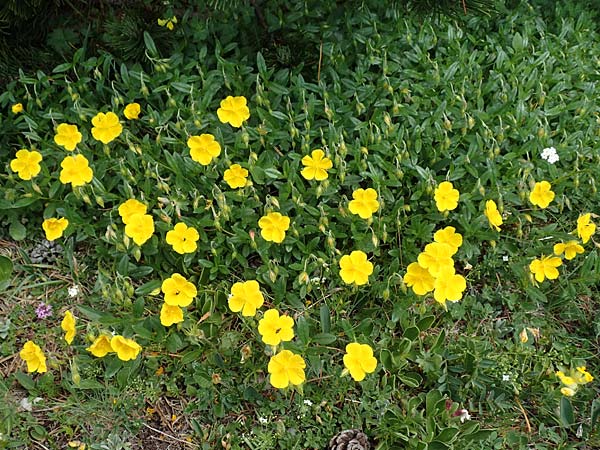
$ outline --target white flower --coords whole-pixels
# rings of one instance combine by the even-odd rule
[[[543,148],[541,155],[542,159],[546,160],[547,161],[551,164],[553,164],[559,161],[559,157],[554,147]]]
[[[461,409],[460,412],[460,419],[461,423],[464,423],[465,420],[469,420],[471,419],[471,415],[469,414],[468,410],[464,409]]]
[[[258,420],[259,422],[263,424],[264,424],[268,423],[268,419],[264,417],[260,417],[259,415]]]
[[[312,406],[313,404],[311,400],[307,399],[306,398],[303,402],[305,405]]]
[[[502,377],[502,381],[510,381],[510,375],[508,374],[503,374]]]
[[[504,262],[508,262],[509,261],[509,257],[508,255],[504,255],[502,258]]]
[[[73,285],[72,287],[68,288],[68,293],[71,298],[76,297],[79,293],[79,286],[77,285]]]

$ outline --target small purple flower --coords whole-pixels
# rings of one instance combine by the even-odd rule
[[[49,317],[52,316],[52,305],[41,302],[38,306],[35,311],[38,319],[44,319]]]

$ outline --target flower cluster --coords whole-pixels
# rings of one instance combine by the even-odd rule
[[[190,305],[197,294],[197,289],[195,285],[189,281],[179,273],[175,273],[163,281],[161,286],[161,290],[164,295],[164,302],[161,308],[160,315],[160,321],[163,326],[170,326],[176,323],[180,323],[184,320],[182,307],[186,307]]]
[[[462,297],[467,283],[463,276],[455,273],[454,261],[452,257],[463,243],[463,238],[454,227],[449,226],[434,233],[434,242],[426,245],[424,251],[419,254],[416,262],[409,264],[403,281],[407,286],[412,288],[414,293],[418,295],[425,295],[433,291],[433,296],[435,300],[446,308],[446,301],[459,301]]]
[[[115,353],[120,360],[125,361],[135,360],[143,348],[133,339],[126,338],[120,335],[111,336],[104,334],[100,334],[86,350],[90,352],[93,356],[101,358],[110,353]]]
[[[568,240],[570,241],[557,243],[553,247],[553,252],[555,256],[542,256],[533,260],[529,266],[530,272],[537,282],[542,282],[546,279],[553,280],[559,278],[559,272],[557,268],[562,265],[562,254],[568,260],[572,260],[579,254],[585,253],[584,247],[576,240]],[[577,221],[577,235],[582,239],[582,243],[587,243],[595,231],[595,225],[591,220],[591,214],[587,213],[580,216]]]
[[[559,157],[555,148],[553,147],[547,147],[549,148],[544,148],[541,153],[541,158],[547,161],[548,163],[553,164],[559,161]]]
[[[270,359],[267,369],[270,376],[270,382],[273,387],[281,389],[302,384],[305,380],[305,373],[306,363],[302,357],[286,349],[277,352],[277,348],[281,343],[291,341],[294,337],[294,318],[282,314],[274,308],[266,310],[258,323],[258,331],[263,342],[267,345],[272,346],[274,355]],[[264,304],[264,297],[256,280],[250,280],[242,282],[237,282],[232,285],[228,301],[229,307],[233,312],[241,312],[242,316],[249,317],[255,316],[258,310]],[[342,375],[349,373],[357,381],[362,381],[367,373],[373,372],[377,365],[377,361],[370,346],[366,344],[351,343],[346,346],[346,354],[343,359],[345,369]]]
[[[580,366],[573,370],[569,370],[566,374],[562,371],[557,371],[556,375],[559,379],[562,385],[560,390],[562,394],[568,397],[574,396],[579,386],[586,384],[593,381],[594,377],[587,371],[585,366]]]

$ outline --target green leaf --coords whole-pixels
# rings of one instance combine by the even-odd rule
[[[436,437],[436,441],[437,440],[444,443],[452,443],[456,438],[459,432],[458,428],[451,427],[443,429]]]
[[[17,221],[14,221],[10,224],[9,229],[9,233],[12,238],[16,241],[19,241],[24,240],[27,234],[27,231],[24,225]]]
[[[331,334],[323,333],[319,333],[312,337],[312,341],[318,344],[323,345],[329,345],[336,341],[336,336],[335,336]]]
[[[200,360],[203,354],[203,350],[192,350],[194,351],[189,351],[184,354],[181,359],[180,363],[185,366],[186,365],[196,360]]]
[[[33,390],[35,387],[35,383],[33,379],[30,375],[24,373],[18,372],[15,375],[15,377],[22,387],[29,391]]]
[[[7,257],[0,255],[0,282],[10,279],[13,269],[13,264],[11,260]]]
[[[438,441],[433,441],[429,443],[427,449],[430,450],[448,450],[449,448],[447,445],[442,442]]]
[[[148,330],[144,325],[144,324],[139,323],[132,325],[133,332],[134,331],[135,331],[137,335],[143,338],[144,339],[151,340],[153,336],[152,331]]]
[[[145,283],[138,287],[135,291],[136,294],[141,295],[147,295],[156,290],[160,288],[162,284],[162,280],[152,280],[150,281]]]
[[[591,411],[591,421],[590,426],[592,430],[593,430],[600,414],[600,399],[596,399],[592,402]]]
[[[415,341],[418,337],[420,333],[420,332],[419,328],[413,326],[408,328],[404,331],[403,337],[404,337],[412,341]]]
[[[299,340],[304,344],[308,344],[309,340],[309,326],[308,322],[304,316],[299,316],[296,322],[296,327]]]
[[[257,55],[257,67],[260,74],[263,79],[267,79],[268,77],[266,64],[264,58],[260,52],[258,52]]]
[[[105,378],[108,379],[112,378],[123,366],[123,362],[115,356],[110,356],[112,357],[106,358],[106,363]]]
[[[144,31],[143,36],[145,45],[148,50],[150,56],[154,58],[158,58],[159,54],[156,47],[154,42],[151,36],[148,32]]]
[[[402,374],[398,374],[398,378],[405,384],[410,387],[415,388],[419,386],[423,380],[423,379],[420,374],[413,372],[408,372],[410,373]]]
[[[184,342],[181,338],[178,333],[172,333],[167,339],[165,347],[170,353],[176,353],[180,350],[185,347],[185,343]]]
[[[562,395],[560,403],[560,418],[561,424],[565,427],[570,427],[574,422],[574,415],[572,405],[570,401],[567,397],[563,396]]]
[[[72,67],[72,63],[68,62],[67,63],[63,63],[57,66],[53,69],[53,73],[58,73],[65,72],[69,71]]]
[[[106,386],[95,380],[89,379],[84,379],[86,380],[81,380],[79,384],[77,385],[73,385],[75,388],[85,390],[102,389],[106,389]]]
[[[420,320],[416,325],[418,329],[422,332],[423,332],[429,329],[435,320],[435,316],[427,316]]]
[[[320,320],[321,328],[323,333],[329,333],[331,328],[330,317],[330,312],[329,308],[327,304],[323,304],[320,308]]]

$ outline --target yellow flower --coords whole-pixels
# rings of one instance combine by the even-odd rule
[[[229,96],[220,102],[220,107],[217,111],[218,118],[223,123],[228,123],[232,126],[237,128],[241,127],[242,123],[250,117],[250,112],[247,106],[247,99],[243,96],[237,96],[235,97]]]
[[[195,285],[187,280],[187,279],[178,273],[174,273],[171,277],[166,279],[162,282],[161,289],[164,295],[164,302],[171,306],[185,307],[190,305],[197,294],[197,289]]]
[[[571,397],[575,395],[575,390],[567,387],[562,387],[560,390],[560,391],[564,396]]]
[[[420,295],[424,295],[434,290],[434,284],[435,280],[428,270],[419,265],[417,262],[412,262],[407,268],[407,272],[403,279],[404,282],[407,286],[412,288],[415,294]]]
[[[55,143],[59,145],[64,147],[66,150],[73,151],[78,143],[80,143],[82,139],[82,134],[78,130],[77,126],[64,123],[62,123],[57,126],[57,133],[54,137]]]
[[[445,244],[449,245],[452,249],[450,256],[454,255],[458,250],[458,248],[462,245],[463,241],[463,237],[460,233],[456,233],[456,229],[452,226],[448,226],[443,229],[439,230],[434,233],[434,241],[438,243]]]
[[[270,375],[270,382],[273,387],[281,389],[288,387],[289,384],[296,385],[302,384],[305,380],[305,375],[304,371],[306,364],[302,357],[293,353],[288,350],[282,350],[281,352],[271,357],[268,366],[268,371]]]
[[[42,351],[41,348],[32,341],[28,340],[24,345],[23,348],[18,355],[27,363],[27,373],[35,372],[44,373],[47,371],[46,360],[45,356]]]
[[[539,282],[543,282],[546,277],[551,280],[558,278],[560,272],[556,269],[562,264],[562,259],[558,257],[548,256],[542,256],[541,259],[536,259],[531,262],[529,266],[531,273],[535,275],[535,279]]]
[[[81,186],[92,181],[93,176],[93,172],[89,165],[88,161],[82,154],[77,154],[77,155],[65,157],[61,163],[62,170],[61,170],[59,178],[61,183],[66,184],[71,183],[73,187],[77,186]]]
[[[448,301],[458,301],[462,298],[464,290],[466,289],[466,281],[464,277],[454,273],[454,267],[444,267],[439,273],[434,284],[434,299],[439,303],[446,307],[445,302]]]
[[[174,229],[166,233],[166,242],[173,247],[174,251],[180,254],[193,253],[197,248],[196,242],[199,238],[199,233],[195,228],[189,227],[184,223],[177,223],[174,227]]]
[[[325,157],[325,153],[320,149],[316,149],[311,152],[311,156],[305,155],[301,161],[304,166],[306,166],[301,172],[301,174],[305,179],[310,180],[314,179],[318,181],[324,180],[328,178],[327,170],[333,167],[332,161],[329,158]]]
[[[529,199],[531,203],[543,209],[547,207],[554,198],[555,194],[551,189],[551,184],[547,181],[542,181],[540,182],[536,182],[532,191],[529,196]]]
[[[91,346],[85,349],[93,354],[93,356],[98,357],[103,357],[110,353],[114,351],[111,345],[111,338],[106,335],[99,335],[94,341]]]
[[[16,152],[16,158],[12,160],[10,164],[11,170],[17,173],[20,178],[24,180],[29,180],[38,175],[41,169],[40,163],[42,160],[42,155],[36,151],[29,151],[25,149],[22,149]]]
[[[154,224],[152,216],[147,214],[141,214],[134,214],[128,217],[128,222],[125,227],[125,234],[129,237],[139,246],[143,245],[148,240],[151,238],[154,232]]]
[[[163,302],[160,313],[160,320],[162,325],[167,327],[173,325],[173,324],[182,322],[184,320],[183,315],[183,310],[179,306],[171,305]]]
[[[66,311],[65,315],[61,323],[61,327],[65,334],[64,338],[66,342],[70,345],[74,338],[76,331],[75,326],[76,322],[74,317],[70,311]]]
[[[67,219],[62,217],[60,218],[53,218],[47,219],[42,223],[42,227],[45,232],[46,238],[49,242],[59,238],[63,235],[64,230],[67,228],[69,223]]]
[[[560,255],[564,252],[566,260],[571,260],[575,258],[577,254],[581,254],[584,253],[584,248],[576,240],[572,240],[565,243],[559,243],[554,245],[553,250],[555,255]]]
[[[270,309],[265,312],[263,317],[258,324],[258,331],[261,335],[262,339],[265,344],[275,346],[284,341],[289,341],[293,339],[294,335],[293,327],[294,323],[293,319],[287,315],[280,316],[278,311],[274,309]]]
[[[577,235],[581,238],[583,243],[587,243],[596,230],[596,226],[591,220],[591,213],[587,213],[578,217],[577,222]]]
[[[130,199],[125,202],[119,206],[118,211],[121,217],[124,224],[128,224],[131,217],[136,214],[146,214],[147,210],[147,206],[140,202],[135,199]]]
[[[581,366],[576,368],[576,376],[577,380],[576,380],[578,384],[585,384],[590,382],[594,380],[594,377],[587,371],[585,366]]]
[[[212,134],[202,134],[199,136],[192,136],[188,139],[187,144],[190,149],[190,155],[193,160],[203,165],[208,165],[211,161],[211,160],[219,155],[221,151],[221,147]]]
[[[123,361],[127,361],[136,359],[142,348],[139,344],[137,344],[134,340],[126,338],[120,335],[112,337],[110,342],[111,348],[116,352],[119,359]]]
[[[253,316],[256,314],[256,310],[262,306],[264,302],[264,298],[259,284],[255,279],[243,282],[237,282],[231,287],[231,291],[228,300],[228,307],[234,312],[240,312],[241,310],[243,316]]]
[[[503,221],[496,204],[493,200],[488,200],[485,205],[485,209],[484,213],[491,227],[495,229],[496,231],[500,231],[500,227],[503,223]]]
[[[278,212],[271,212],[259,219],[258,224],[261,229],[261,236],[267,241],[271,241],[277,243],[281,243],[285,238],[285,233],[289,228],[290,222],[290,218],[282,215]]]
[[[420,266],[428,270],[429,272],[434,278],[439,276],[440,271],[446,268],[454,266],[454,262],[451,256],[455,249],[450,245],[446,243],[434,242],[433,243],[427,244],[423,252],[419,253],[417,260]]]
[[[223,178],[226,183],[233,189],[243,187],[246,185],[248,174],[249,173],[247,169],[243,168],[238,164],[233,164],[226,170],[225,170]]]
[[[23,105],[20,103],[15,103],[17,104],[13,104],[11,108],[13,114],[17,114],[23,111]]]
[[[340,267],[339,275],[346,284],[356,283],[356,285],[363,285],[368,282],[368,278],[373,272],[374,267],[372,263],[367,260],[367,256],[363,251],[357,250],[359,251],[352,251],[350,255],[346,255],[342,256],[339,263]]]
[[[163,19],[157,19],[157,22],[159,26],[166,26],[171,32],[174,28],[174,24],[177,24],[178,21],[175,15],[171,18]]]
[[[367,373],[373,373],[377,365],[377,361],[373,354],[373,349],[367,344],[351,343],[346,346],[346,353],[343,357],[344,365],[349,372],[352,378],[356,381],[362,381],[365,377]]]
[[[567,374],[561,371],[557,371],[556,375],[564,386],[560,390],[563,395],[571,397],[575,394],[579,386],[586,384],[593,381],[594,377],[587,371],[585,366],[579,366],[574,370],[570,369]]]
[[[122,131],[122,126],[119,121],[118,117],[114,112],[103,113],[99,112],[92,120],[93,129],[91,130],[93,138],[105,144],[109,143],[118,137]]]
[[[127,105],[126,106],[124,110],[124,116],[129,120],[135,120],[139,118],[139,114],[141,113],[141,108],[139,104],[134,102]]]
[[[352,193],[353,200],[349,202],[348,207],[351,213],[359,215],[362,219],[369,219],[379,208],[379,203],[377,200],[377,192],[371,188],[367,188],[366,190],[359,188]]]
[[[452,182],[444,181],[437,186],[434,192],[434,199],[436,203],[436,206],[440,212],[453,210],[457,208],[460,194],[458,190],[453,188]]]

